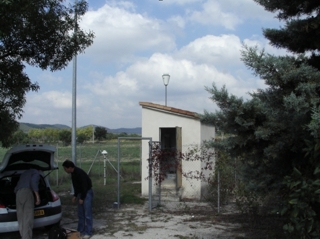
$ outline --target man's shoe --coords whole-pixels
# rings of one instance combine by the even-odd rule
[[[92,236],[88,235],[84,235],[83,237],[82,235],[82,239],[88,239]]]

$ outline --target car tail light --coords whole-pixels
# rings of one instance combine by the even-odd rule
[[[59,198],[58,194],[57,194],[52,190],[51,189],[51,193],[53,200],[53,202],[58,200]]]
[[[3,203],[0,203],[0,214],[8,214],[8,210],[7,209]]]

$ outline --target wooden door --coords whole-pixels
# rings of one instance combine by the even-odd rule
[[[176,148],[177,152],[182,152],[182,128],[180,127],[176,127]],[[181,170],[177,170],[177,188],[180,188],[182,185],[182,174]],[[180,162],[179,162],[182,167],[181,163],[182,163],[180,158]]]

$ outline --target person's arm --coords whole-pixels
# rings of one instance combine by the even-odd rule
[[[34,191],[36,197],[36,201],[35,204],[38,205],[40,204],[40,197],[38,192],[36,191]]]
[[[79,190],[79,180],[82,178],[79,176],[79,172],[77,168],[74,168],[73,172],[71,174],[71,178],[74,192],[73,195],[74,198],[77,198],[79,193],[80,193]]]
[[[90,188],[89,189],[89,185],[86,177],[82,177],[81,187],[82,189],[81,196],[80,198],[82,201],[86,198],[87,192]]]
[[[40,203],[39,189],[39,187],[40,175],[38,171],[34,171],[36,172],[33,172],[31,179],[31,187],[34,193],[36,198],[35,203],[37,205],[41,204]]]
[[[71,177],[73,186],[74,192],[72,199],[72,203],[76,203],[78,202],[77,198],[79,193],[82,193],[80,192],[79,191],[79,186],[80,186],[79,182],[81,179],[81,175],[80,177],[79,172],[77,168],[74,168],[74,170],[71,175],[73,176]]]

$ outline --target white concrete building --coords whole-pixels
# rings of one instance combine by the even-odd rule
[[[162,150],[165,149],[169,149],[176,150],[183,153],[187,153],[192,147],[200,147],[204,140],[209,140],[215,137],[215,128],[212,126],[206,125],[201,122],[198,114],[193,112],[162,105],[145,102],[140,102],[142,109],[142,137],[151,137],[153,141],[159,141]],[[203,171],[204,163],[198,160],[194,161],[186,161],[182,160],[182,174],[180,170],[172,169],[168,173],[168,180],[171,179],[173,183],[174,188],[178,193],[179,199],[193,199],[200,200],[205,192],[206,187],[206,183],[200,180],[187,178],[182,175],[183,173],[194,172],[201,172],[207,174],[213,172]],[[148,166],[149,150],[148,143],[143,142],[142,147],[142,179],[141,186],[143,196],[148,196],[149,190],[149,184],[147,179],[148,175]],[[154,192],[156,187],[152,186]]]

